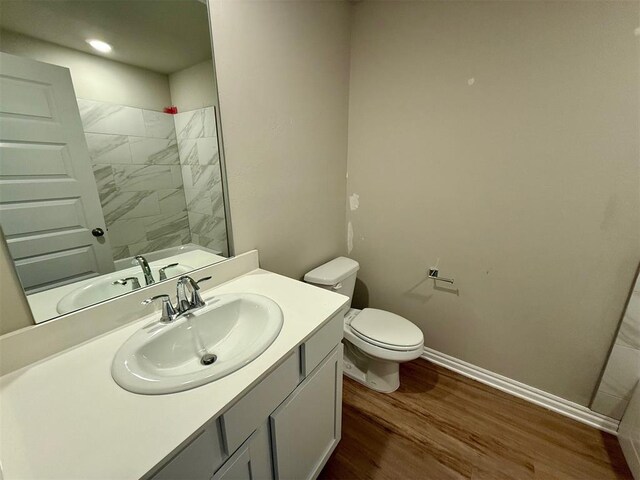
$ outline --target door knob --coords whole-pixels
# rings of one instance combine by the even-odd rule
[[[104,230],[98,227],[99,228],[94,228],[91,232],[94,237],[102,237],[104,234]]]

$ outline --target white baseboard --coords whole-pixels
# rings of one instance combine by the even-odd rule
[[[595,412],[583,406],[487,370],[429,348],[425,346],[422,358],[453,371],[487,385],[563,415],[582,423],[612,434],[617,435],[619,421]]]

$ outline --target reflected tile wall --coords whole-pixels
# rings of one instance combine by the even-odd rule
[[[93,101],[77,99],[93,169],[115,260],[191,242],[186,198],[173,116],[165,113]],[[205,114],[201,113],[201,134],[205,133]]]
[[[637,277],[625,311],[621,325],[594,400],[591,406],[592,410],[617,419],[621,418],[636,384],[640,379],[640,278]]]
[[[214,106],[201,109],[174,114],[175,128],[189,222],[192,242],[227,255],[227,240],[218,145]]]

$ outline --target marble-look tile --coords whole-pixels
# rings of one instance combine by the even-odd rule
[[[157,192],[149,190],[135,191],[127,192],[116,190],[113,195],[103,201],[103,211],[107,225],[110,225],[121,219],[126,219],[139,218],[161,214]]]
[[[137,164],[172,165],[180,165],[180,160],[178,150],[177,142],[174,140],[138,137],[129,137],[132,163]]]
[[[119,246],[121,247],[116,247],[112,248],[112,253],[114,260],[119,260],[130,257],[131,255],[128,246]]]
[[[178,141],[178,147],[180,162],[180,164],[184,166],[193,165],[199,165],[198,139],[182,139]]]
[[[146,131],[142,111],[141,109],[112,104],[81,99],[78,99],[78,105],[82,122],[85,132],[137,136],[145,136]]]
[[[227,244],[226,239],[226,233],[224,238],[219,238],[214,240],[202,235],[192,234],[192,243],[208,249],[212,251],[217,254],[224,256],[228,256]]]
[[[160,214],[172,214],[186,211],[187,207],[185,193],[183,189],[171,189],[167,190],[157,190],[160,210]]]
[[[131,164],[131,153],[130,151],[128,137],[123,135],[113,135],[90,133],[85,133],[88,148],[90,157],[93,164]]]
[[[219,163],[219,155],[217,139],[213,137],[204,137],[206,138],[197,139],[198,161],[199,165],[214,165]]]
[[[590,409],[614,419],[621,420],[628,403],[628,400],[613,396],[603,392],[599,391],[596,395]]]
[[[204,110],[203,123],[204,137],[217,137],[217,131],[216,127],[214,107],[206,107]]]
[[[213,215],[219,217],[224,218],[225,216],[224,203],[224,199],[222,189],[222,183],[219,183],[214,186],[211,193],[212,201]]]
[[[176,232],[184,230],[189,230],[189,221],[187,212],[181,212],[171,215],[161,215],[145,218],[143,221],[146,234],[146,240],[151,241],[167,235],[175,234]]]
[[[130,219],[126,220],[120,220],[109,226],[108,229],[109,236],[112,248],[129,245],[145,241],[147,240],[145,227],[144,223],[138,219]]]
[[[633,291],[629,303],[625,312],[616,341],[616,343],[622,345],[638,349],[640,349],[640,292]]]
[[[209,165],[205,166],[197,165],[181,166],[183,183],[186,188],[203,192],[211,192],[216,184],[221,183],[221,175],[219,167],[216,165]]]
[[[183,184],[182,178],[179,166],[151,165],[140,165],[118,166],[113,165],[114,176],[117,188],[122,191],[134,191],[149,190],[172,189],[181,188]]]
[[[640,378],[640,350],[631,348],[616,344],[612,350],[599,388],[599,391],[621,398],[628,399],[632,392],[633,387]]]
[[[175,130],[175,126],[173,118],[173,115],[155,111],[147,110],[143,110],[143,116],[146,132],[146,137],[169,139],[176,139]]]
[[[179,246],[190,242],[190,237],[188,229],[176,234],[167,235],[151,241],[137,243],[129,246],[129,250],[131,251],[131,255],[139,255],[160,250],[167,248]]]
[[[189,139],[199,138],[204,136],[204,109],[195,110],[179,113],[173,116],[175,124],[176,137],[179,139],[184,139],[191,138]]]
[[[222,186],[219,182],[209,190],[202,190],[185,187],[185,196],[187,203],[187,208],[189,211],[211,216],[224,218],[225,214],[224,209],[224,205],[222,193]]]
[[[104,205],[104,202],[115,194],[116,186],[112,168],[111,165],[105,165],[100,164],[92,166],[94,176],[96,183],[96,187],[101,204]]]
[[[209,193],[205,193],[189,188],[185,188],[184,190],[187,203],[187,210],[190,212],[194,212],[206,215],[213,215],[213,203],[211,195]]]
[[[196,234],[214,240],[222,238],[223,233],[226,234],[225,229],[225,221],[223,218],[215,217],[212,215],[205,215],[194,212],[189,212],[189,224],[192,234]]]

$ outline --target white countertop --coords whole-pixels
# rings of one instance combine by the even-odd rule
[[[4,480],[23,479],[131,479],[143,476],[204,424],[224,411],[228,406],[262,378],[291,351],[305,340],[348,301],[347,297],[262,270],[257,270],[203,293],[205,297],[211,293],[257,293],[268,297],[279,303],[284,315],[283,328],[277,339],[262,355],[245,367],[215,382],[190,390],[173,394],[150,396],[131,393],[121,388],[113,381],[110,371],[113,357],[124,341],[159,314],[151,315],[89,342],[0,378],[0,459]]]

